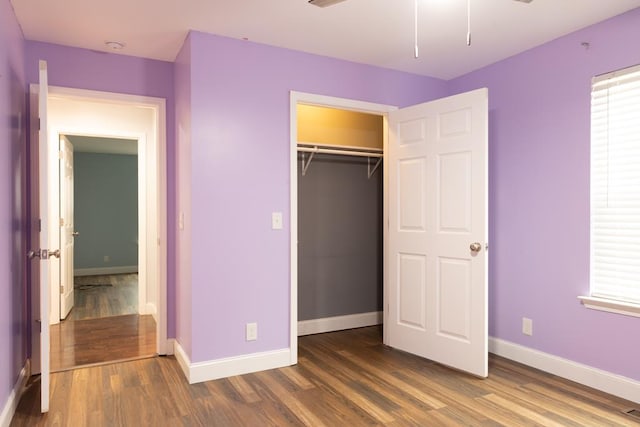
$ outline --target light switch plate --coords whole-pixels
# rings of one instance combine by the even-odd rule
[[[282,212],[273,212],[272,215],[272,229],[275,230],[279,230],[283,228],[283,216]]]

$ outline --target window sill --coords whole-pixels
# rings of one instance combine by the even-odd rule
[[[586,308],[620,314],[629,316],[640,317],[640,304],[636,304],[614,300],[588,296],[579,296],[578,298]]]

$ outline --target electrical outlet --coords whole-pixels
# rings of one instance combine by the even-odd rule
[[[109,255],[105,255],[103,258],[104,262],[106,263],[110,262],[110,257]]]
[[[522,333],[525,335],[531,336],[533,335],[532,326],[532,319],[522,317]]]
[[[247,323],[246,326],[246,341],[253,341],[257,340],[257,323]]]

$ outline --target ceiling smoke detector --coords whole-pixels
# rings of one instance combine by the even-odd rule
[[[345,0],[308,0],[308,3],[320,7],[327,7],[341,2]]]
[[[121,50],[125,47],[125,43],[120,42],[116,41],[106,41],[105,44],[109,49],[114,50]]]

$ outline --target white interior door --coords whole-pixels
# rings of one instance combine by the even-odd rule
[[[60,319],[65,319],[74,305],[74,239],[76,234],[74,224],[74,198],[73,145],[64,135],[60,135],[60,222],[61,226],[60,235],[60,247],[61,251],[60,264]]]
[[[31,116],[31,155],[30,159],[31,191],[30,227],[31,233],[30,250],[27,256],[31,259],[32,339],[32,374],[41,374],[41,412],[48,412],[49,406],[49,385],[50,377],[49,354],[50,268],[51,256],[56,256],[55,250],[52,255],[48,249],[50,244],[49,227],[49,182],[48,178],[49,162],[49,148],[47,142],[47,103],[48,99],[47,65],[45,61],[39,61],[39,86],[32,85],[30,94]]]
[[[488,376],[487,319],[487,210],[488,90],[482,89],[395,111],[389,114],[389,138],[387,164],[389,176],[388,198],[389,220],[387,264],[387,287],[388,309],[385,325],[385,340],[388,345],[482,377]]]

